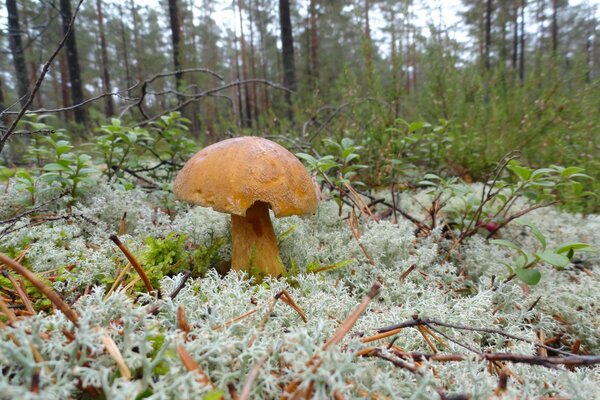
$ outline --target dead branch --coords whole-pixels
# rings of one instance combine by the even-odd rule
[[[426,326],[439,332],[434,326],[440,326],[459,330],[468,331],[483,332],[492,334],[496,334],[515,340],[521,341],[567,356],[572,356],[572,353],[566,352],[529,339],[511,334],[503,331],[499,329],[482,327],[474,327],[457,324],[454,324],[432,319],[415,317],[411,320],[386,327],[377,329],[378,334],[396,330],[402,328],[422,326]],[[460,345],[470,350],[471,350],[468,345]],[[444,336],[448,338],[445,334]]]

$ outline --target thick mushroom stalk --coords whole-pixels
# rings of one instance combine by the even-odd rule
[[[232,268],[236,270],[247,270],[255,268],[266,274],[273,276],[279,276],[283,271],[283,265],[280,256],[276,238],[269,214],[269,204],[258,201],[246,210],[246,216],[239,216],[235,214],[231,216],[232,226]]]

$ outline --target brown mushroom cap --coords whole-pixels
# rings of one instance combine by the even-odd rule
[[[275,142],[259,137],[239,137],[222,141],[207,147],[195,154],[184,166],[178,174],[173,186],[174,193],[181,200],[207,207],[211,207],[217,211],[245,216],[246,210],[258,201],[268,203],[277,217],[315,213],[317,206],[317,199],[313,183],[305,167],[293,154]]]

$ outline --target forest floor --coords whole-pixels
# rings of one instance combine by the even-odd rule
[[[447,252],[449,244],[440,229],[425,237],[415,236],[415,227],[406,220],[363,221],[353,226],[353,235],[345,207],[341,216],[334,200],[323,200],[315,216],[282,218],[274,221],[284,263],[300,270],[284,278],[260,280],[238,272],[219,274],[211,267],[202,277],[168,273],[157,282],[161,295],[159,300],[147,293],[133,270],[120,275],[128,262],[108,236],[119,231],[121,242],[145,265],[149,251],[167,261],[179,251],[155,246],[172,239],[181,245],[204,249],[213,264],[229,257],[229,218],[210,209],[179,204],[168,214],[153,206],[151,195],[140,190],[120,191],[101,184],[72,207],[72,217],[41,223],[24,218],[0,239],[0,251],[8,251],[48,283],[77,314],[76,324],[61,312],[52,312],[49,301],[28,287],[35,315],[29,317],[25,307],[12,307],[14,318],[0,332],[0,399],[131,398],[319,398],[416,398],[591,398],[600,392],[600,360],[592,354],[600,354],[600,260],[597,253],[585,253],[562,271],[543,265],[541,282],[533,287],[507,277],[514,251],[487,242],[482,235],[471,236],[450,258]],[[528,214],[548,240],[548,246],[569,242],[600,244],[600,215],[579,216],[548,207]],[[522,226],[510,226],[501,235],[525,246],[535,245]],[[416,215],[420,209],[414,198],[425,194],[400,196],[400,206]],[[404,324],[378,340],[382,328]],[[19,304],[19,296],[5,288],[2,293],[4,299],[13,294]]]

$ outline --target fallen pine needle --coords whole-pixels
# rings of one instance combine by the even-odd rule
[[[250,398],[250,393],[254,382],[262,366],[268,358],[271,352],[269,351],[262,356],[256,364],[254,364],[252,368],[248,374],[245,381],[241,392],[239,396],[239,400],[246,400]]]
[[[124,244],[120,240],[116,235],[111,235],[110,238],[119,248],[134,268],[140,277],[143,281],[146,288],[147,292],[151,294],[155,293],[154,289],[147,275],[142,267],[138,261]]]
[[[183,364],[188,371],[197,373],[199,375],[197,381],[202,384],[210,386],[214,388],[214,384],[212,382],[208,377],[204,371],[196,362],[189,353],[182,345],[178,345],[176,350],[181,359]]]
[[[105,334],[102,337],[102,341],[106,350],[112,357],[115,361],[118,367],[122,377],[126,380],[130,380],[131,376],[131,372],[125,363],[121,353],[112,338],[109,335]]]

